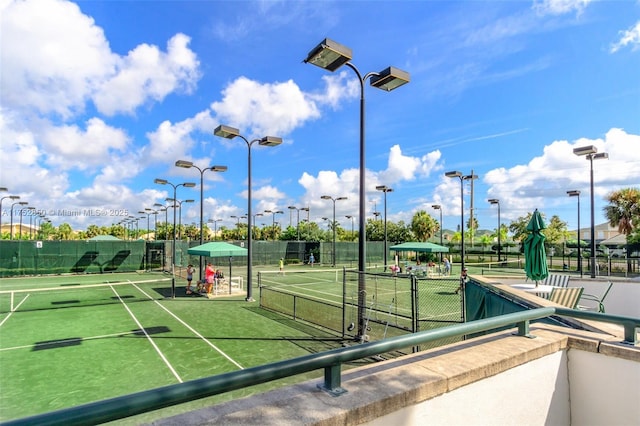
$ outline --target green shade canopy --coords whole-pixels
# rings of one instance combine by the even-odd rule
[[[122,241],[122,240],[112,235],[97,235],[89,239],[89,241]]]
[[[188,254],[202,256],[214,257],[233,256],[247,256],[247,249],[225,242],[211,242],[196,246],[188,249]]]
[[[537,208],[533,213],[531,219],[526,228],[529,233],[524,241],[525,271],[527,277],[537,282],[546,279],[549,273],[546,258],[546,253],[544,244],[545,238],[541,231],[547,227]]]
[[[428,242],[407,242],[397,245],[392,246],[388,249],[398,251],[412,251],[416,252],[437,253],[449,252],[449,248],[436,244]]]

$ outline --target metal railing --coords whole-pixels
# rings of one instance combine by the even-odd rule
[[[136,393],[6,422],[4,425],[87,425],[99,424],[132,416],[174,405],[228,392],[234,390],[324,368],[324,382],[317,386],[335,397],[347,391],[341,387],[341,367],[344,363],[434,341],[440,339],[493,330],[516,324],[519,336],[529,336],[530,321],[557,315],[617,324],[624,327],[624,344],[637,345],[636,328],[640,328],[640,319],[592,312],[550,307],[545,307],[429,330],[349,347],[345,347],[273,363]]]

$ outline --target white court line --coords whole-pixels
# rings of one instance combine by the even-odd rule
[[[154,299],[143,290],[134,283],[132,283],[138,290],[151,299],[159,306],[173,317],[194,334],[197,336],[228,360],[240,369],[244,369],[244,367],[238,363],[216,346],[185,322],[164,306]]]
[[[112,290],[124,307],[128,312],[132,318],[139,328],[144,334],[156,351],[161,358],[179,382],[180,383],[184,382],[169,362],[142,325],[135,316],[124,301],[120,297],[113,286],[110,286]]]
[[[2,326],[11,316],[26,300],[30,295],[31,294],[27,294],[21,302],[14,308],[9,313],[0,323],[0,326]],[[10,302],[13,303],[13,302],[14,301]]]

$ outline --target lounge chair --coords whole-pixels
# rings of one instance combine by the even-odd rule
[[[605,313],[605,308],[603,302],[606,297],[611,289],[613,284],[612,282],[608,282],[608,286],[604,293],[603,293],[601,297],[598,297],[594,295],[588,294],[582,294],[580,301],[585,300],[598,303],[598,307],[585,306],[578,304],[577,308],[581,310],[598,310],[598,312]]]
[[[549,297],[549,301],[553,302],[572,309],[576,309],[577,306],[584,289],[583,287],[556,287],[553,288]]]

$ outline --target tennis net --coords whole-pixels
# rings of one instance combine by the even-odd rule
[[[20,311],[31,311],[49,309],[55,309],[101,305],[116,303],[129,303],[139,301],[146,301],[164,298],[163,289],[172,278],[154,279],[134,281],[129,280],[96,284],[52,286],[48,287],[6,290],[0,291],[0,313],[4,313]]]

